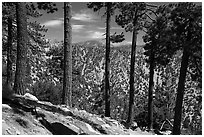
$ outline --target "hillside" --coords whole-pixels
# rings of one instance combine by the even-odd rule
[[[55,87],[49,89],[49,85],[44,84],[40,87],[32,91],[40,101],[31,101],[23,96],[18,96],[11,101],[4,101],[2,107],[2,130],[4,135],[30,135],[37,134],[41,135],[72,134],[74,135],[79,134],[98,135],[96,134],[127,135],[153,134],[154,133],[142,132],[138,126],[134,131],[130,129],[126,129],[121,123],[122,122],[120,118],[125,119],[125,110],[121,110],[121,112],[116,112],[116,107],[120,105],[120,108],[124,108],[126,103],[120,101],[127,98],[126,96],[127,92],[121,92],[119,97],[115,89],[122,91],[122,90],[127,91],[126,87],[124,87],[128,81],[127,73],[129,65],[129,50],[130,46],[124,47],[111,47],[111,84],[112,88],[111,107],[113,111],[111,112],[112,118],[103,117],[103,105],[98,104],[103,97],[102,87],[101,86],[103,82],[104,72],[104,65],[105,61],[104,57],[105,53],[105,46],[103,43],[96,41],[85,41],[87,42],[75,43],[73,46],[73,62],[74,70],[77,70],[78,74],[73,76],[73,109],[63,106],[51,104],[59,104],[61,91],[54,91]],[[52,59],[52,69],[56,72],[56,70],[62,71],[59,67],[58,61]],[[53,52],[56,56],[61,56],[62,50],[58,47],[58,50]],[[60,79],[60,74],[62,73],[53,73],[56,77]],[[115,80],[116,85],[112,85]],[[115,102],[120,102],[117,106]],[[32,108],[36,107],[36,111]],[[120,69],[116,70],[117,66]],[[53,87],[56,84],[52,84]],[[120,78],[117,76],[121,75]]]
[[[72,90],[73,106],[76,108],[85,110],[90,113],[99,115],[104,114],[104,99],[103,92],[104,94],[105,51],[105,44],[97,41],[87,41],[73,44],[73,85]],[[111,47],[110,56],[110,98],[111,118],[115,119],[121,122],[127,119],[128,107],[129,93],[128,95],[129,87],[130,54],[130,45],[123,45],[125,46]],[[175,93],[176,93],[179,71],[181,58],[180,55],[175,55],[171,62],[164,68],[157,68],[155,71],[155,87],[154,112],[155,128],[160,129],[166,118],[172,122],[174,115],[175,98],[176,98]],[[145,60],[145,56],[142,54],[143,50],[142,46],[137,46],[137,51],[135,65],[135,99],[133,117],[140,127],[145,128],[147,125],[147,115],[148,93],[148,88],[149,70],[148,65]],[[43,82],[36,84],[35,95],[41,100],[49,101],[55,104],[59,104],[62,91],[60,82],[56,81],[52,82]],[[52,76],[56,79],[62,80],[62,72],[63,52],[62,47],[60,44],[58,47],[50,51],[52,56],[57,58],[52,58],[51,60],[47,60],[48,66]],[[192,81],[189,74],[187,78],[188,84],[193,88],[186,89],[185,93],[186,95],[184,101],[184,115],[182,122],[188,121],[190,113],[194,113],[194,109],[188,110],[195,105],[194,102],[200,105],[194,98],[190,98],[192,90],[198,96],[202,93],[201,90],[196,87],[196,83]],[[165,130],[172,130],[172,125],[165,125]],[[200,115],[197,120],[195,119],[197,126],[200,122]],[[184,127],[190,127],[190,124]],[[45,87],[42,85],[48,85]],[[198,131],[200,128],[198,125]]]
[[[134,131],[130,129],[127,129],[121,124],[118,121],[105,117],[88,113],[85,111],[67,107],[62,105],[54,105],[48,102],[39,101],[37,98],[30,94],[26,94],[23,96],[15,95],[14,97],[8,100],[3,99],[2,110],[2,134],[5,135],[108,135],[150,135],[154,133],[143,132],[138,128]]]
[[[78,71],[78,75],[74,75],[73,83],[74,83],[73,87],[74,91],[73,92],[74,100],[76,100],[75,105],[76,107],[84,109],[90,112],[98,114],[102,114],[104,105],[103,104],[103,90],[105,67],[105,46],[103,43],[96,41],[85,41],[87,42],[77,43],[73,46],[73,69]],[[126,107],[128,102],[128,87],[129,79],[130,53],[130,48],[129,44],[124,46],[116,47],[111,46],[110,57],[110,75],[111,97],[111,109],[114,111],[111,111],[111,116],[116,119],[126,119],[126,115],[127,111]],[[140,78],[141,84],[136,87],[143,89],[145,83],[147,82],[142,74],[142,70],[144,72],[146,68],[142,63],[143,55],[139,53],[143,50],[138,45],[136,59],[135,72]],[[139,92],[145,92],[142,90]]]
[[[22,104],[16,106],[16,102],[3,102],[2,109],[3,113],[2,118],[3,118],[2,122],[3,134],[55,134],[65,134],[69,131],[73,134],[146,134],[148,132],[143,132],[139,129],[145,130],[147,123],[147,117],[148,77],[148,67],[144,59],[145,58],[142,53],[142,46],[137,46],[137,50],[135,66],[135,98],[133,117],[138,126],[135,131],[124,128],[120,123],[123,123],[127,118],[129,94],[129,76],[130,54],[130,45],[111,47],[110,58],[110,81],[111,95],[110,99],[111,103],[111,118],[104,118],[104,99],[103,95],[104,91],[104,82],[105,46],[103,43],[96,41],[85,41],[87,42],[75,43],[73,46],[73,86],[72,97],[73,109],[58,105],[61,104],[62,84],[61,85],[62,75],[63,50],[61,44],[51,50],[45,64],[42,64],[40,70],[47,70],[44,72],[38,70],[36,75],[41,79],[33,84],[29,92],[34,95],[41,101],[37,101],[31,108],[36,107],[37,113],[32,110],[27,110],[27,100]],[[159,129],[163,126],[166,132],[170,131],[172,127],[167,124],[163,124],[165,118],[172,121],[174,114],[172,113],[175,105],[175,89],[177,88],[177,84],[179,69],[180,57],[176,55],[172,62],[164,70],[160,70],[160,75],[163,80],[169,82],[167,84],[155,82],[155,86],[157,89],[155,93],[154,106],[154,116],[156,128],[154,129]],[[189,115],[195,112],[194,108],[200,110],[198,106],[201,106],[198,101],[191,97],[193,91],[197,97],[202,93],[188,75],[187,82],[193,88],[190,88],[185,91],[184,102],[184,116],[182,122],[185,126],[183,134],[192,134],[191,131],[192,124],[197,125],[196,130],[200,131],[201,127],[201,122],[200,111],[196,110],[195,117],[192,121],[188,122],[190,119]],[[58,132],[58,127],[64,127],[66,132],[64,133]],[[43,79],[43,75],[47,75],[52,79]],[[164,75],[168,75],[168,79],[164,79]],[[24,97],[20,97],[22,101]],[[105,124],[104,128],[101,124]],[[112,122],[107,122],[107,119]]]

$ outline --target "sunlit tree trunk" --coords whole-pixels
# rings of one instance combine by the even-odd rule
[[[71,19],[71,3],[69,3],[65,2],[64,5],[64,63],[63,84],[63,89],[62,100],[62,104],[66,104],[68,106],[72,107],[72,73],[72,44],[71,46],[72,36]]]
[[[26,7],[24,2],[19,2],[17,3],[16,4],[17,27],[17,54],[16,67],[15,80],[14,85],[14,89],[15,93],[20,94],[22,94],[21,95],[25,93],[26,85],[26,78],[27,74],[26,70],[27,62],[27,40],[28,42],[27,33],[27,22],[26,11]]]

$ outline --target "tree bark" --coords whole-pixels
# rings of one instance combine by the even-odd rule
[[[26,11],[26,7],[24,2],[19,2],[17,3],[16,4],[17,27],[17,53],[16,68],[15,79],[14,86],[14,90],[16,94],[25,94],[26,84],[26,75],[27,57],[27,22]]]
[[[68,106],[72,107],[72,44],[71,46],[72,36],[71,19],[71,3],[69,3],[65,2],[64,5],[64,63],[63,84],[63,89],[62,100],[62,104],[66,104]]]
[[[154,74],[154,56],[153,47],[154,49],[153,44],[151,48],[150,63],[150,71],[149,84],[148,99],[148,129],[151,130],[153,129],[153,94],[154,80],[153,82]]]
[[[184,97],[185,83],[186,75],[189,59],[189,55],[187,49],[187,48],[185,45],[183,52],[182,60],[181,64],[179,80],[178,85],[176,101],[175,111],[174,120],[173,131],[173,135],[178,135],[182,132],[180,132],[181,123],[182,111],[183,95]]]
[[[12,77],[13,73],[12,68],[12,45],[13,41],[12,30],[12,21],[13,23],[12,19],[11,14],[8,18],[8,36],[7,51],[7,86],[8,84],[11,85],[12,81]]]
[[[133,31],[132,42],[131,57],[130,72],[130,79],[129,83],[130,87],[129,94],[129,103],[128,118],[126,124],[127,128],[129,128],[131,124],[132,120],[133,105],[134,103],[134,90],[135,92],[134,83],[134,73],[135,61],[136,49],[137,33],[136,27],[137,17],[137,12],[136,10],[134,19],[133,24]]]
[[[111,8],[111,4],[109,1],[107,4],[107,11],[106,26],[106,54],[105,59],[106,57],[105,64],[105,115],[106,117],[110,117],[110,90],[109,79],[110,63],[110,56],[109,58],[110,54],[110,25],[111,17],[110,12]]]

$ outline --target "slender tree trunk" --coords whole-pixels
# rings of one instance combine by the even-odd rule
[[[64,65],[63,82],[63,89],[62,100],[62,104],[66,104],[68,106],[72,107],[72,99],[71,101],[72,93],[72,44],[71,46],[72,36],[71,19],[71,3],[69,3],[65,2],[64,5]]]
[[[105,115],[106,117],[110,117],[110,90],[109,79],[110,63],[110,56],[109,58],[110,54],[110,25],[111,17],[110,12],[111,8],[111,4],[109,1],[107,4],[107,11],[106,26],[106,54],[105,69]]]
[[[150,63],[150,73],[149,82],[149,86],[148,101],[148,129],[151,130],[153,129],[153,94],[154,80],[153,82],[154,74],[154,60],[153,45],[151,48]]]
[[[27,22],[26,11],[26,7],[24,2],[19,2],[16,4],[16,8],[17,24],[17,54],[16,67],[15,80],[14,85],[14,89],[15,93],[20,94],[25,94],[26,84],[26,67],[24,66],[27,66]]]
[[[182,111],[183,95],[184,97],[185,83],[186,75],[189,59],[189,55],[187,49],[187,48],[185,45],[183,52],[182,60],[181,64],[179,80],[178,85],[176,101],[175,112],[174,117],[173,134],[174,135],[178,135],[182,132],[180,132],[181,123]]]
[[[7,52],[7,85],[11,85],[12,81],[12,77],[13,73],[12,68],[12,44],[13,40],[12,31],[12,21],[13,23],[12,18],[10,15],[8,18],[8,37]]]
[[[130,78],[129,85],[130,83],[129,99],[129,103],[128,118],[126,123],[127,128],[129,128],[131,124],[132,120],[133,105],[134,103],[134,90],[135,92],[134,83],[134,75],[135,61],[136,49],[137,33],[136,27],[137,17],[137,12],[136,10],[133,24],[133,31],[132,42],[131,57],[130,72]]]

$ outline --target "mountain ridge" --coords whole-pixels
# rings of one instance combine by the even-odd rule
[[[74,46],[78,45],[86,47],[105,47],[106,45],[105,43],[97,40],[86,40],[88,41],[76,42],[78,43],[73,43]],[[111,49],[116,49],[124,51],[131,51],[131,46],[133,45],[129,44],[123,44],[115,46],[116,45],[110,44]],[[137,51],[143,48],[144,45],[136,45],[136,49]]]

